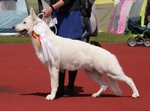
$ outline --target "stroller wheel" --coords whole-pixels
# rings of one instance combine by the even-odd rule
[[[136,45],[136,40],[133,38],[129,38],[127,42],[129,46],[133,46],[132,47]]]
[[[149,38],[145,38],[147,39],[144,39],[144,46],[148,46],[146,47],[150,46],[150,39]]]

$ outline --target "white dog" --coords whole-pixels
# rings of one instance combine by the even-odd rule
[[[56,35],[51,31],[46,23],[41,19],[37,17],[33,9],[34,8],[30,8],[30,15],[26,18],[23,21],[23,22],[15,26],[13,26],[13,29],[20,32],[20,35],[23,35],[27,33],[31,36],[32,42],[33,45],[37,56],[41,61],[42,63],[46,65],[49,70],[51,81],[51,94],[47,95],[46,99],[48,100],[52,100],[55,98],[58,87],[58,72],[65,69],[74,71],[72,70],[84,69],[86,74],[94,81],[100,85],[100,89],[95,93],[91,96],[94,97],[98,97],[106,90],[108,86],[106,82],[103,79],[103,75],[107,74],[109,86],[114,93],[114,94],[119,96],[123,95],[117,83],[117,80],[123,81],[127,83],[131,88],[133,92],[132,97],[137,98],[139,97],[139,93],[134,83],[131,78],[127,77],[124,73],[115,56],[108,51],[102,48],[94,46],[84,42],[76,40],[73,40],[61,37]]]

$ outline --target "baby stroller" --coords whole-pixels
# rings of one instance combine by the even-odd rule
[[[146,27],[141,27],[140,23],[141,25],[141,17],[133,17],[129,19],[128,22],[128,28],[132,33],[133,34],[134,34],[138,35],[134,38],[129,38],[127,42],[127,44],[130,46],[141,45],[148,46],[146,47],[150,46],[150,21]]]

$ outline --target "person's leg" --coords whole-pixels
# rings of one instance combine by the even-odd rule
[[[89,43],[90,41],[90,37],[92,32],[91,25],[90,18],[87,18],[87,31],[88,33],[86,38],[86,42]]]
[[[66,71],[65,70],[63,71],[59,71],[59,85],[57,93],[57,96],[63,96],[64,94],[64,87],[65,75]]]
[[[84,39],[82,40],[86,39],[86,42],[89,43],[90,41],[90,36],[92,31],[91,30],[91,24],[90,19],[86,17],[87,18],[83,18],[83,22],[85,26],[85,33],[84,33],[82,38]]]
[[[76,77],[77,73],[77,69],[76,71],[69,71],[69,80],[67,90],[64,96],[65,97],[69,97],[74,95],[74,84]]]

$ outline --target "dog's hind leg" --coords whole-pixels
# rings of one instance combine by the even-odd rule
[[[87,76],[100,85],[100,89],[98,90],[99,91],[93,94],[92,93],[92,97],[98,97],[107,89],[108,85],[107,84],[103,79],[103,75],[102,75],[96,71],[89,71],[85,70],[85,72],[87,75]]]
[[[111,91],[113,91],[115,95],[120,96],[122,95],[122,92],[118,85],[117,81],[108,76],[108,81]]]
[[[58,87],[58,75],[59,69],[55,68],[54,66],[53,68],[49,69],[51,82],[51,87],[52,91],[51,89],[51,94],[47,95],[46,99],[49,100],[53,100],[55,98]]]
[[[125,75],[124,74],[124,73],[120,75],[118,74],[108,74],[108,76],[109,76],[113,79],[123,81],[127,83],[131,88],[133,93],[132,96],[134,98],[138,98],[139,97],[139,93],[132,79],[128,77]]]

